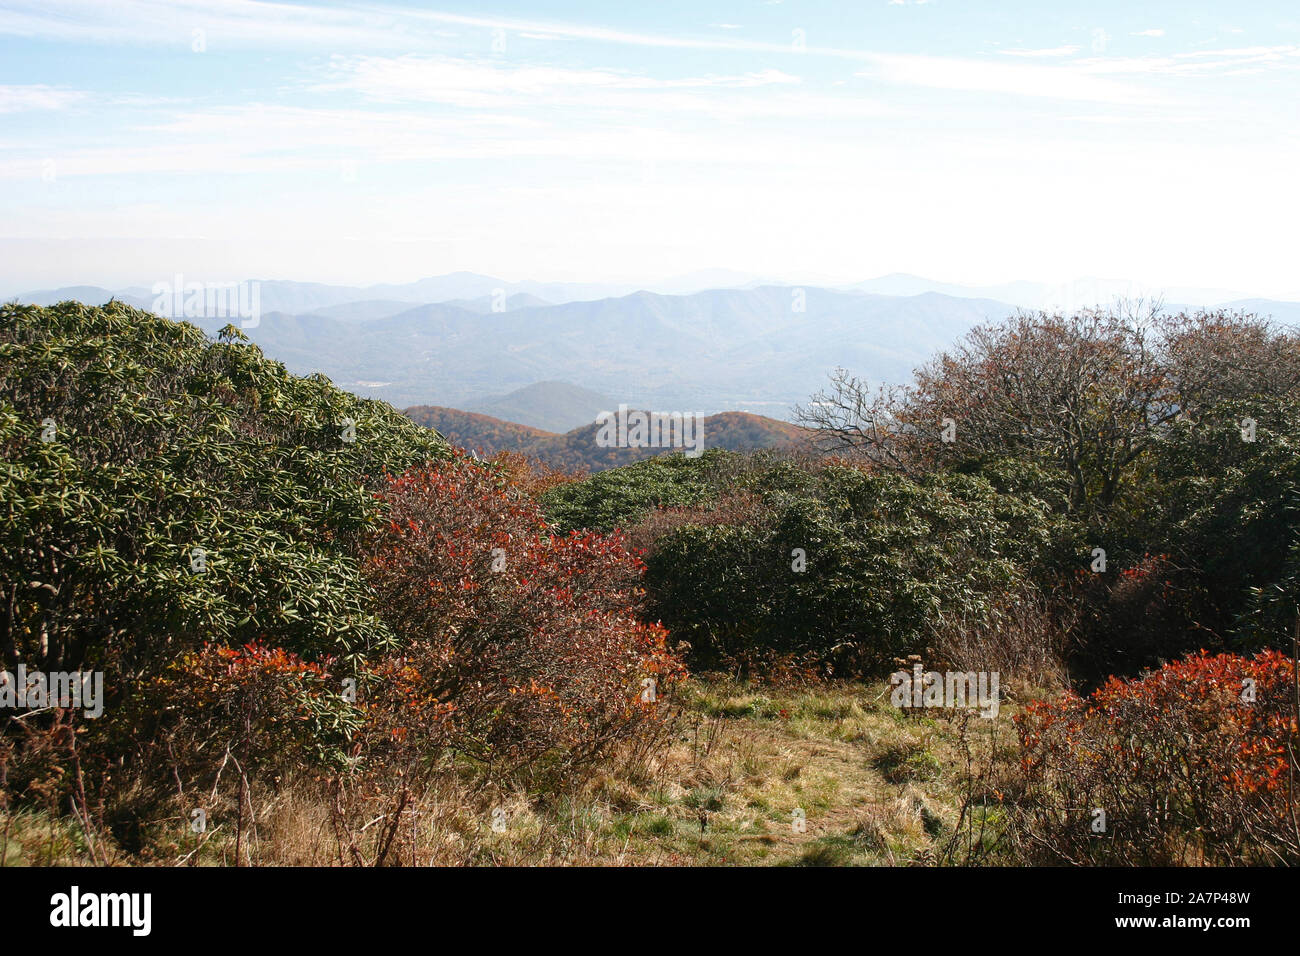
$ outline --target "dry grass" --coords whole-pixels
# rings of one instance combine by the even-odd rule
[[[677,695],[680,712],[667,745],[653,755],[628,755],[567,792],[499,792],[473,785],[473,777],[450,769],[417,789],[406,790],[399,781],[380,792],[343,792],[315,780],[284,781],[277,792],[255,798],[241,825],[237,858],[233,807],[212,808],[205,834],[190,832],[184,813],[151,824],[150,851],[132,859],[112,850],[114,863],[241,865],[914,865],[941,862],[969,793],[967,747],[972,743],[987,756],[992,745],[979,742],[995,727],[1009,734],[1010,707],[993,720],[957,720],[949,711],[906,716],[889,705],[888,685],[843,684],[777,689],[729,681],[691,679]],[[39,813],[0,817],[13,828],[6,863],[89,862],[83,833],[61,821],[47,838],[48,818]],[[803,811],[807,827],[801,832],[793,825],[796,808]]]
[[[933,632],[930,664],[962,671],[996,672],[1000,674],[1004,693],[1017,700],[1028,700],[1057,693],[1069,685],[1069,676],[1063,662],[1071,631],[1077,624],[1077,611],[1069,607],[1051,605],[1040,595],[1027,593],[997,610],[993,624],[945,620]]]

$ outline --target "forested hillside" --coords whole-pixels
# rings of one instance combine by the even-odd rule
[[[413,406],[403,412],[417,423],[436,430],[452,444],[489,457],[504,452],[523,454],[551,469],[568,472],[601,471],[674,451],[671,446],[638,448],[600,445],[597,440],[600,425],[593,423],[559,435],[469,412],[433,406]],[[771,448],[796,449],[806,446],[809,438],[806,430],[790,423],[742,412],[726,412],[703,417],[700,432],[704,447],[735,451],[753,451]]]
[[[117,846],[144,855],[167,851],[177,833],[171,822],[201,810],[234,834],[233,861],[248,851],[245,806],[266,806],[286,779],[299,781],[302,798],[332,805],[337,833],[350,832],[380,786],[383,804],[400,810],[446,761],[468,760],[483,781],[558,778],[585,771],[613,747],[655,731],[656,707],[636,705],[640,680],[656,674],[667,691],[677,671],[659,628],[634,619],[641,564],[613,537],[584,532],[558,538],[496,470],[455,455],[440,438],[381,403],[357,398],[318,376],[298,378],[266,359],[232,327],[212,341],[196,328],[118,304],[96,308],[64,303],[46,308],[6,305],[0,312],[1,584],[6,608],[0,640],[6,671],[96,675],[104,694],[93,708],[10,705],[0,710],[0,784],[6,804],[75,812]],[[381,842],[366,851],[381,862],[388,850]]]
[[[518,451],[480,462],[385,404],[356,398],[320,376],[294,377],[229,327],[216,336],[124,305],[0,308],[0,589],[5,682],[0,687],[0,862],[425,863],[538,862],[1226,864],[1295,863],[1297,709],[1292,637],[1300,589],[1300,348],[1294,331],[1237,313],[1019,315],[980,327],[921,367],[910,386],[876,391],[845,370],[802,413],[816,447],[658,455],[623,465],[612,447],[606,470],[581,477],[532,468]],[[899,691],[899,672],[978,680],[978,706]],[[785,433],[750,415],[706,419],[706,445]],[[590,455],[592,433],[547,437],[516,426],[509,435]],[[63,701],[55,690],[89,677],[96,701]],[[449,419],[483,431],[502,425],[458,412]]]

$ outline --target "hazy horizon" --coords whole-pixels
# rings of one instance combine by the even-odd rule
[[[236,282],[284,283],[364,290],[408,285],[460,276],[498,280],[511,287],[548,286],[584,288],[589,294],[551,299],[551,305],[573,300],[622,297],[642,291],[666,295],[688,295],[703,291],[773,286],[849,289],[896,281],[959,297],[967,295],[1001,299],[1012,305],[1037,306],[1000,293],[1019,288],[1027,294],[1039,288],[1073,306],[1090,303],[1104,305],[1116,299],[1160,299],[1185,305],[1215,305],[1243,299],[1271,299],[1279,301],[1300,301],[1300,291],[1269,295],[1250,289],[1220,289],[1196,285],[1184,286],[1158,285],[1127,277],[1078,276],[1055,282],[1032,277],[1017,276],[985,282],[961,283],[943,277],[900,272],[856,277],[790,277],[749,273],[731,269],[705,267],[673,275],[631,277],[510,275],[490,270],[462,269],[446,273],[413,275],[393,280],[375,277],[368,281],[345,282],[335,277],[316,278],[281,275],[216,275],[205,269],[192,270],[187,277],[201,276],[205,283]],[[161,276],[102,278],[97,281],[67,275],[39,285],[0,281],[0,295],[9,297],[76,287],[98,287],[114,293],[130,290],[143,294],[159,282],[171,286],[177,272]],[[0,239],[0,250],[8,241]],[[427,301],[447,301],[436,297]]]
[[[147,285],[180,272],[203,279],[274,278],[362,285],[469,271],[515,280],[641,283],[706,268],[813,284],[851,283],[899,272],[972,286],[1105,275],[1157,287],[1212,287],[1267,297],[1299,297],[1286,229],[1300,214],[1293,82],[1300,65],[1300,18],[1280,3],[1216,14],[1171,3],[1007,4],[997,11],[889,0],[840,9],[833,3],[713,0],[686,8],[599,9],[575,2],[388,4],[259,3],[248,0],[133,0],[107,5],[77,0],[0,0],[0,111],[6,155],[0,162],[0,209],[6,214],[0,287],[8,294],[66,284]]]

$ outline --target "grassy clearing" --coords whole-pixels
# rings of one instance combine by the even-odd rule
[[[937,709],[913,717],[890,706],[887,684],[848,683],[785,689],[694,677],[679,691],[672,741],[655,756],[614,764],[569,793],[489,792],[450,775],[413,798],[400,814],[379,795],[350,814],[351,825],[339,828],[329,802],[310,783],[289,784],[253,812],[254,823],[241,835],[238,861],[246,865],[318,865],[368,863],[415,865],[921,865],[942,862],[942,851],[959,819],[967,764],[959,717]],[[190,832],[181,816],[152,825],[149,851],[130,859],[99,839],[99,858],[116,862],[231,866],[236,860],[232,822],[217,813],[202,838]],[[0,820],[11,831],[5,865],[92,862],[82,830],[39,813],[22,812]],[[976,759],[1013,741],[1008,706],[997,719],[966,722]],[[806,824],[801,832],[793,823],[799,809]]]

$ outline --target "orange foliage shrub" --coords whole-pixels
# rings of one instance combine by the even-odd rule
[[[507,481],[529,499],[535,501],[552,488],[581,479],[585,473],[581,471],[571,472],[552,467],[541,461],[519,452],[501,451],[489,459],[489,463],[498,468]]]
[[[1200,653],[1136,680],[1111,679],[1087,699],[1070,694],[1056,701],[1032,703],[1018,718],[1025,792],[1019,837],[1031,857],[1055,862],[1142,865],[1294,863],[1300,861],[1300,838],[1297,834],[1295,748],[1299,743],[1294,663],[1286,656],[1272,650],[1251,658]],[[1098,827],[1097,810],[1105,811],[1104,829]]]
[[[417,685],[407,692],[445,706],[449,745],[502,771],[574,770],[595,761],[621,741],[637,736],[660,716],[660,699],[684,671],[665,646],[666,630],[637,620],[644,566],[627,548],[621,536],[574,532],[565,537],[552,536],[537,506],[503,486],[489,471],[459,456],[432,469],[415,469],[398,478],[383,492],[391,519],[372,541],[365,571],[380,599],[381,613],[402,641],[403,659]]]
[[[336,663],[330,656],[312,663],[280,648],[251,644],[238,648],[206,644],[200,650],[185,654],[139,690],[130,711],[130,734],[156,753],[159,742],[174,744],[165,748],[172,756],[169,775],[187,782],[196,779],[198,769],[212,767],[226,750],[249,770],[269,774],[305,765],[336,763],[351,736],[360,728],[360,717],[344,697],[341,679],[330,672]]]

